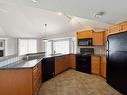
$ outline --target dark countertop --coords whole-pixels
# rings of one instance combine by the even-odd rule
[[[27,69],[35,67],[39,62],[40,64],[40,62],[43,58],[56,57],[68,55],[70,54],[56,54],[54,55],[45,55],[38,57],[40,58],[36,58],[32,59],[34,58],[30,58],[27,60],[21,60],[14,63],[12,63],[8,65],[1,67],[0,66],[0,70],[9,69]]]
[[[5,69],[27,69],[35,67],[43,58],[40,58],[40,59],[26,60],[21,60],[17,62],[11,64],[1,67],[0,66],[0,70]]]

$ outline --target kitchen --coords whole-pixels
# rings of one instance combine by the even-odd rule
[[[102,1],[98,0],[92,8],[93,8],[92,17],[90,11],[92,10],[87,7],[93,3],[87,0],[78,2],[70,0],[68,3],[65,1],[55,1],[25,0],[1,0],[0,3],[0,68],[0,95],[78,95],[127,95],[126,73],[127,71],[126,61],[127,57],[126,58],[127,23],[127,15],[123,11],[126,7],[119,8],[119,10],[117,10],[117,4],[121,4],[124,5],[126,1],[120,3],[121,1],[116,2],[116,6],[112,7],[111,1]],[[82,5],[86,1],[88,5],[77,8],[75,4]],[[102,3],[108,4],[109,8]],[[113,9],[108,13],[108,10],[111,8]],[[97,2],[101,2],[102,5],[98,4]],[[119,13],[115,13],[116,9]],[[102,7],[101,11],[99,7]],[[86,13],[83,12],[83,8],[84,10]],[[50,5],[51,1],[53,3]]]

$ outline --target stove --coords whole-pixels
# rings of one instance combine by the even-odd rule
[[[91,56],[94,52],[94,48],[80,48],[80,53],[76,55],[76,70],[82,72],[91,74]]]

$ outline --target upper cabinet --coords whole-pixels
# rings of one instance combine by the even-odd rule
[[[127,21],[125,22],[123,22],[112,26],[108,28],[108,35],[122,32],[127,31]]]
[[[92,38],[92,32],[94,31],[90,30],[86,30],[88,31],[83,31],[77,32],[77,38],[80,39],[88,38]]]
[[[118,24],[113,26],[112,26],[108,28],[108,34],[112,34],[120,32],[120,25]]]
[[[92,35],[93,41],[93,45],[104,45],[104,32],[93,32]]]
[[[120,24],[120,30],[123,31],[127,31],[127,21]]]
[[[78,42],[80,39],[91,38],[92,38],[92,45],[104,45],[104,33],[106,32],[95,32],[92,30],[89,30],[85,31],[77,32],[77,36]]]

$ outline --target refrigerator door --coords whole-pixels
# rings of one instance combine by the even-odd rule
[[[122,32],[124,33],[121,33],[113,35],[108,36],[108,45],[107,43],[108,50],[115,51],[127,51],[127,32]]]
[[[106,78],[108,83],[112,86],[117,90],[124,94],[125,95],[127,95],[127,52],[115,51],[108,51],[108,54],[109,56],[107,60],[107,76]]]

